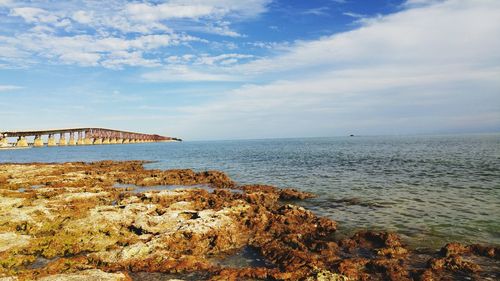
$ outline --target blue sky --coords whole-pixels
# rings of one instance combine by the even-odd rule
[[[181,137],[187,139],[226,139],[349,135],[491,132],[500,132],[500,0],[383,0],[379,1],[333,0],[287,1],[259,0],[81,1],[0,1],[0,131],[89,126],[104,127]]]

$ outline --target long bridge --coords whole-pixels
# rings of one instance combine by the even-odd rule
[[[181,139],[153,134],[147,134],[102,128],[70,128],[66,129],[37,130],[31,131],[14,131],[0,132],[0,146],[9,146],[8,138],[16,137],[15,147],[27,147],[31,145],[35,147],[40,147],[45,146],[42,136],[48,135],[46,146],[61,146],[114,144],[124,144],[135,143],[156,142],[181,141]],[[28,142],[27,137],[34,137],[32,144]],[[57,134],[58,138],[56,139]]]

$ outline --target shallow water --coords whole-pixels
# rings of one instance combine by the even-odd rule
[[[318,198],[307,200],[301,203],[318,214],[328,216],[340,223],[340,231],[347,233],[359,229],[371,228],[397,231],[413,246],[438,247],[449,241],[476,242],[500,245],[500,134],[480,135],[357,137],[220,141],[91,146],[77,147],[58,147],[0,151],[0,162],[51,162],[111,160],[152,160],[158,162],[147,164],[147,168],[193,168],[197,170],[215,169],[227,172],[232,178],[241,183],[259,183],[272,184],[281,187],[293,187],[318,194]]]
[[[266,261],[266,259],[255,249],[250,246],[246,246],[234,253],[223,257],[214,257],[212,260],[213,263],[224,267],[238,268],[251,267],[259,267],[274,268],[275,266],[271,263]]]

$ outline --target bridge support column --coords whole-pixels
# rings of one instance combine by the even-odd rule
[[[17,141],[16,143],[16,147],[28,147],[28,143],[25,137],[24,136],[20,136]]]
[[[110,144],[110,139],[108,138],[104,138],[103,143],[104,144]]]
[[[117,144],[123,144],[124,143],[124,139],[120,138],[117,138]]]
[[[94,138],[94,140],[93,144],[96,145],[101,145],[102,143],[102,138]]]
[[[84,144],[87,145],[91,145],[93,144],[93,140],[90,138],[89,137],[85,137],[84,140]]]
[[[43,147],[44,145],[43,141],[40,135],[36,135],[35,137],[33,146],[36,147]]]
[[[81,133],[78,133],[77,145],[85,145],[85,141],[83,137],[83,133],[79,132]]]
[[[0,137],[0,146],[7,146],[8,144],[8,139],[6,137],[2,137],[1,139]]]
[[[61,133],[59,139],[59,146],[65,146],[67,145],[65,135],[64,133]]]
[[[122,143],[125,144],[129,144],[130,142],[131,141],[127,138],[128,139],[124,139]]]
[[[50,146],[54,146],[58,145],[56,143],[56,141],[53,134],[49,134],[48,141],[47,145]]]
[[[110,144],[117,144],[117,139],[115,138],[111,138],[110,140]]]
[[[70,136],[68,144],[70,146],[74,146],[76,145],[75,136],[74,138],[74,133],[72,132],[70,132]]]

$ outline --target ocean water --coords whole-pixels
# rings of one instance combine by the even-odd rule
[[[359,229],[372,229],[394,231],[402,235],[405,242],[416,248],[437,248],[447,242],[454,241],[500,245],[500,134],[482,135],[346,137],[289,139],[184,142],[180,143],[154,143],[142,144],[38,148],[19,150],[0,150],[0,162],[52,162],[110,160],[151,160],[156,162],[146,165],[150,169],[191,168],[197,170],[215,169],[224,171],[239,183],[259,183],[293,188],[316,193],[319,197],[298,203],[320,215],[329,217],[339,222],[339,235],[347,235]]]

